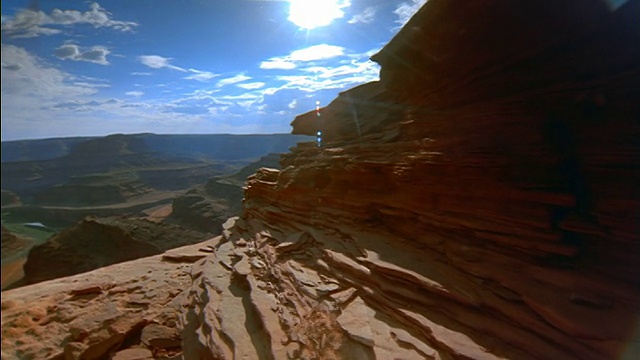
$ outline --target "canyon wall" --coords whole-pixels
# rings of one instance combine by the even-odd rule
[[[630,1],[614,12],[599,1],[485,1],[471,2],[430,0],[374,59],[382,65],[380,80],[345,92],[326,108],[299,116],[292,124],[294,133],[312,135],[322,131],[322,145],[302,144],[281,158],[283,171],[263,169],[250,179],[245,195],[243,225],[230,230],[256,246],[267,270],[255,278],[271,284],[283,320],[290,316],[305,324],[318,308],[336,316],[338,327],[366,350],[335,349],[347,358],[363,350],[363,358],[388,358],[395,353],[412,357],[595,359],[637,356],[640,282],[640,120],[639,1]],[[290,333],[285,344],[297,343],[301,355],[312,348],[308,341],[296,342]],[[345,291],[352,295],[345,304],[335,300]],[[291,334],[302,325],[290,325]]]
[[[430,0],[373,59],[382,65],[380,80],[344,92],[322,111],[299,115],[292,124],[294,133],[312,135],[322,131],[322,144],[302,143],[281,157],[282,170],[262,168],[249,178],[245,189],[242,216],[226,221],[222,236],[176,253],[126,263],[67,278],[2,293],[3,359],[27,354],[32,358],[125,358],[134,352],[188,359],[637,359],[640,355],[640,141],[640,61],[640,1],[628,1],[614,11],[601,1]],[[175,340],[179,328],[181,343],[165,347],[144,340],[144,328],[155,323],[169,333],[164,340]],[[46,304],[37,315],[31,314],[38,302]],[[87,309],[106,316],[85,317]],[[41,351],[32,346],[43,341]]]

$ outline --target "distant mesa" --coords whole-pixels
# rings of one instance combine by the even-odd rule
[[[91,139],[77,144],[73,146],[68,156],[77,157],[99,157],[111,156],[115,157],[124,155],[149,153],[151,151],[143,139],[139,137],[121,134],[115,134],[107,136]]]

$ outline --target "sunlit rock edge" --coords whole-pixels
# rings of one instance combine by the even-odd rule
[[[392,359],[500,359],[637,359],[638,343],[640,240],[638,234],[640,147],[639,65],[638,60],[640,2],[632,0],[613,13],[598,1],[538,2],[510,1],[459,2],[450,0],[430,0],[374,59],[382,65],[381,80],[343,93],[317,116],[314,112],[297,117],[293,124],[295,133],[323,132],[322,146],[302,143],[281,158],[282,170],[262,168],[248,179],[242,216],[226,221],[222,235],[200,244],[66,278],[54,280],[2,293],[2,358],[103,358],[268,359]]]

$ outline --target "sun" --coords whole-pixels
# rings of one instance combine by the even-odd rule
[[[313,29],[315,28],[329,25],[335,19],[343,17],[344,13],[341,8],[345,7],[342,0],[289,0],[290,6],[288,20],[303,29]]]

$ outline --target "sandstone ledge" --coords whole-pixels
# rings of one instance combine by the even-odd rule
[[[223,235],[180,256],[154,257],[3,293],[3,358],[40,358],[113,353],[124,349],[137,331],[152,323],[180,330],[181,348],[165,352],[154,349],[156,357],[178,356],[187,359],[391,359],[637,359],[640,354],[640,242],[638,238],[640,105],[637,100],[640,77],[638,58],[640,1],[630,1],[613,13],[601,1],[479,1],[431,0],[375,58],[382,65],[381,80],[343,93],[318,116],[301,115],[293,122],[295,133],[324,132],[322,147],[303,143],[281,158],[282,170],[261,169],[247,181],[242,216],[226,222]],[[168,334],[162,343],[175,341],[175,334]]]

